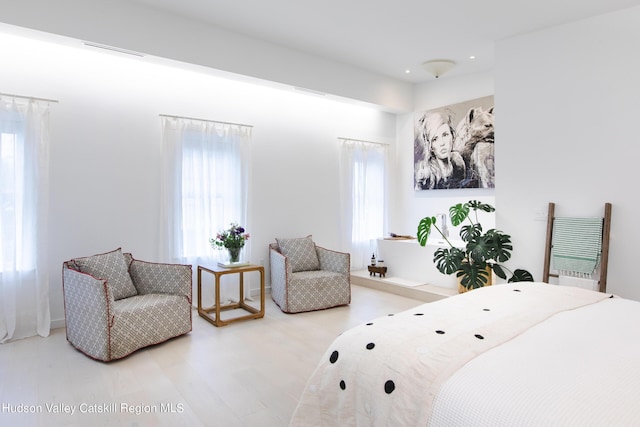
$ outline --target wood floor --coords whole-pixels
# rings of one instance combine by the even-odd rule
[[[424,302],[364,287],[352,286],[352,305],[322,311],[289,315],[282,313],[267,295],[266,318],[236,323],[218,329],[193,313],[193,332],[163,344],[138,351],[125,359],[107,364],[91,360],[77,351],[67,343],[64,329],[55,329],[48,338],[33,337],[0,346],[0,426],[287,426],[307,379],[333,339],[344,330],[371,319],[411,308]]]

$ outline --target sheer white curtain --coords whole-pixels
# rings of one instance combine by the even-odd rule
[[[161,116],[163,132],[163,168],[161,252],[166,261],[194,264],[199,264],[218,260],[222,254],[210,246],[209,239],[216,236],[217,231],[228,228],[231,222],[236,222],[249,230],[247,222],[248,159],[252,129],[248,126],[169,116]],[[243,249],[245,258],[250,254],[250,239]]]
[[[383,144],[347,139],[339,139],[341,196],[341,208],[343,248],[351,253],[351,269],[360,269],[367,265],[372,253],[375,249],[375,239],[383,236],[386,218],[386,182],[388,146]]]
[[[0,343],[35,335],[48,336],[50,331],[49,286],[48,280],[47,243],[49,149],[49,102],[27,98],[0,95]]]

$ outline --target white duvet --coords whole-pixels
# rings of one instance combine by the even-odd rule
[[[470,361],[453,375],[442,387],[436,397],[429,425],[436,426],[640,426],[640,303],[619,298],[612,298],[578,309],[560,313],[510,341]]]
[[[640,303],[633,302],[586,290],[529,283],[485,288],[434,303],[426,304],[396,315],[379,318],[345,332],[330,346],[310,380],[291,421],[292,426],[424,426],[607,425],[640,425],[640,411],[634,401],[640,398],[640,375],[633,363],[640,360]]]

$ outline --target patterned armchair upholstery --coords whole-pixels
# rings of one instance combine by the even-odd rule
[[[63,262],[63,286],[67,339],[71,345],[89,357],[106,362],[124,357],[143,347],[163,342],[171,338],[186,334],[192,330],[192,266],[188,265],[154,263],[136,260],[129,254],[118,249],[108,253]]]
[[[329,250],[315,245],[310,236],[298,239],[280,239],[269,245],[270,253],[271,294],[275,303],[286,313],[296,313],[324,309],[349,304],[351,300],[350,273],[350,254]]]

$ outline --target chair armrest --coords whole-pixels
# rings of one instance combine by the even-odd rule
[[[273,247],[270,247],[270,263],[271,281],[273,282],[274,278],[276,277],[281,280],[282,283],[286,282],[287,278],[292,274],[292,266],[287,257]]]
[[[99,279],[89,274],[78,271],[67,267],[66,262],[63,266],[63,287],[65,314],[65,318],[68,329],[78,326],[77,322],[81,322],[85,319],[90,318],[94,324],[103,325],[107,325],[110,315],[110,308],[114,301],[113,295],[105,279]]]
[[[192,297],[192,266],[179,264],[157,263],[150,262],[133,259],[129,268],[129,273],[136,288],[140,295],[154,293],[180,295],[187,297],[191,303]]]
[[[331,250],[322,247],[316,246],[316,250],[320,263],[320,269],[340,273],[349,273],[350,269],[350,254]]]

